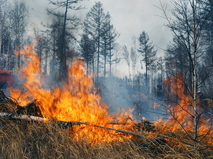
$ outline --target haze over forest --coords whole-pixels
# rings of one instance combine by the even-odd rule
[[[22,96],[28,101],[32,99],[35,107],[45,107],[44,114],[55,114],[49,118],[79,116],[77,121],[81,122],[82,112],[87,112],[88,120],[83,125],[89,125],[91,118],[96,120],[88,126],[98,126],[99,119],[104,119],[109,112],[110,120],[103,125],[125,126],[125,122],[136,120],[136,124],[132,125],[131,131],[147,131],[144,124],[154,129],[147,132],[158,133],[165,129],[163,137],[153,140],[163,140],[158,143],[161,147],[171,139],[176,141],[171,146],[177,148],[179,152],[189,152],[188,156],[196,158],[202,151],[202,158],[211,155],[212,148],[213,86],[213,0],[102,0],[98,1],[90,0],[0,0],[0,89],[5,84],[10,85],[9,81],[3,81],[1,77],[13,78],[11,89],[17,89],[19,93],[10,91],[11,96],[17,96],[14,103],[22,102]],[[111,114],[117,112],[126,114],[119,123]],[[34,49],[36,53],[32,51],[32,47],[26,51],[25,46],[31,46],[36,42]],[[128,112],[119,110],[118,108],[132,108]],[[172,152],[170,147],[158,152],[161,153],[165,150]],[[6,114],[9,119],[15,111]],[[173,134],[185,133],[184,137]],[[96,113],[97,108],[101,108],[100,114]],[[32,70],[28,65],[32,66],[37,71]],[[181,144],[188,145],[182,149]],[[4,99],[12,100],[3,95]],[[148,121],[155,123],[154,127]],[[149,144],[153,143],[145,138]],[[75,105],[75,114],[72,108]],[[140,124],[144,126],[139,130]],[[172,138],[165,140],[166,136]],[[35,63],[32,57],[36,57]],[[67,121],[65,117],[62,121]],[[187,140],[182,143],[182,139]],[[197,144],[203,142],[203,145]],[[80,105],[82,109],[79,111]]]
[[[149,35],[150,39],[155,47],[158,51],[157,56],[159,57],[164,55],[164,50],[169,42],[172,38],[171,34],[168,28],[163,25],[167,22],[162,17],[162,12],[158,8],[160,5],[159,1],[154,1],[152,0],[148,1],[144,1],[138,0],[133,2],[129,1],[123,1],[119,0],[115,1],[106,0],[102,0],[103,8],[104,13],[110,12],[109,13],[111,17],[111,21],[114,27],[119,35],[116,40],[120,47],[127,46],[129,50],[133,46],[132,37],[138,38],[142,31],[146,31]],[[26,5],[28,9],[28,14],[27,18],[28,22],[26,29],[25,40],[29,34],[31,38],[35,37],[34,29],[35,31],[36,29],[39,34],[46,29],[43,25],[51,24],[51,19],[55,17],[47,14],[47,8],[52,9],[56,12],[64,13],[64,9],[55,7],[54,5],[50,4],[48,0],[35,1],[27,0],[23,1]],[[76,15],[80,20],[81,24],[85,19],[87,13],[96,2],[93,0],[87,0],[79,4],[83,7],[83,9],[76,11],[69,9],[66,15],[71,16]],[[129,76],[128,67],[125,61],[121,60],[118,64],[114,65],[113,69],[113,73],[120,77]],[[145,65],[143,62],[143,69],[141,69],[141,63],[142,57],[138,54],[137,64],[136,69],[135,67],[136,72],[143,72],[145,71],[144,67]],[[171,8],[171,4],[168,0],[164,0],[161,2],[167,4],[169,11]],[[79,30],[75,34],[76,39],[80,39],[81,29],[77,29]],[[138,39],[136,42],[137,48],[139,47]],[[9,0],[11,4],[15,1]],[[120,50],[119,54],[122,54]]]
[[[180,43],[175,38],[180,36],[185,38],[185,44],[187,37],[191,35],[185,27],[181,22],[185,19],[190,21],[191,16],[190,3],[186,1],[175,1],[172,3],[166,0],[162,1],[154,1],[156,0],[144,1],[138,0],[134,2],[120,0],[114,1],[106,0],[95,2],[93,0],[87,1],[52,1],[48,0],[36,1],[25,0],[21,1],[1,0],[1,51],[3,64],[1,67],[7,69],[14,69],[21,65],[21,59],[15,60],[13,52],[17,46],[21,48],[32,40],[37,36],[41,38],[38,43],[38,54],[45,58],[41,60],[44,71],[49,74],[58,72],[63,73],[67,66],[66,61],[70,52],[83,56],[88,68],[92,69],[96,75],[104,76],[108,77],[112,75],[124,78],[124,77],[131,78],[145,74],[147,80],[154,80],[155,85],[158,77],[167,77],[161,73],[166,72],[165,63],[170,63],[173,57],[177,63],[176,54],[173,50],[178,50]],[[203,39],[207,37],[211,26],[202,27],[202,41],[204,43],[202,50],[201,65],[209,63],[205,61],[208,53],[202,51],[209,49],[210,39]],[[183,69],[189,61],[180,61],[176,66],[180,67],[182,73],[185,74]],[[182,17],[178,10],[181,5],[187,8],[185,17]],[[190,44],[193,40],[188,37],[187,44],[191,52],[193,51]],[[145,45],[150,46],[150,56],[144,49]],[[87,41],[91,43],[90,48],[86,48],[88,44],[82,44]],[[93,20],[99,18],[99,24]],[[182,59],[187,59],[184,53]],[[66,2],[69,3],[66,10]],[[101,16],[97,14],[99,9]],[[100,32],[96,31],[99,26]],[[142,40],[147,41],[146,45]],[[7,60],[3,57],[8,56]],[[92,50],[90,54],[88,50]],[[56,68],[52,68],[53,64]],[[104,37],[111,35],[108,38]]]

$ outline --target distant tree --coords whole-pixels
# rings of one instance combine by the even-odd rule
[[[153,49],[155,48],[154,47],[153,44],[149,41],[149,37],[147,33],[144,31],[140,34],[139,41],[139,47],[138,52],[140,52],[143,58],[142,60],[145,62],[145,66],[146,72],[145,71],[146,81],[146,86],[147,88],[145,89],[148,89],[148,76],[147,78],[148,71],[150,68],[150,67],[156,59],[156,57],[155,56],[157,51]]]
[[[5,51],[6,46],[4,41],[6,40],[8,36],[6,32],[8,30],[5,28],[8,28],[7,23],[8,15],[6,14],[7,12],[7,8],[5,6],[5,1],[1,0],[0,1],[0,37],[1,41],[0,41],[1,43],[0,48],[1,46],[0,52],[1,50],[1,57],[2,55]]]
[[[129,72],[129,78],[130,76],[130,54],[126,45],[124,45],[123,48],[123,57],[128,66]]]
[[[26,32],[26,30],[28,22],[27,18],[28,16],[28,9],[25,3],[24,2],[20,2],[16,0],[15,2],[14,0],[14,4],[11,9],[10,16],[12,24],[11,26],[12,34],[13,36],[14,34],[14,45],[19,49],[21,49],[21,44],[23,44],[24,39],[24,35]],[[17,63],[18,68],[20,65],[20,57],[18,54]]]
[[[12,46],[13,40],[12,32],[11,29],[12,29],[11,26],[12,24],[10,16],[10,9],[11,9],[9,5],[8,5],[6,0],[1,0],[0,3],[0,48],[1,62],[0,67],[4,69],[9,69],[7,70],[13,69],[14,65],[14,52],[13,54],[14,49],[13,44]]]
[[[60,66],[59,71],[61,79],[62,78],[66,78],[67,76],[67,70],[66,57],[66,52],[67,48],[65,47],[66,37],[67,21],[68,19],[67,14],[69,9],[74,10],[78,10],[82,9],[82,6],[78,4],[84,0],[71,0],[55,1],[49,0],[50,4],[51,4],[57,7],[58,8],[65,8],[64,14],[58,14],[52,11],[47,9],[48,13],[53,15],[57,17],[62,17],[64,18],[63,23],[61,39],[60,44],[61,47],[60,48],[61,53],[60,60]],[[73,20],[76,20],[74,17]]]
[[[43,37],[40,31],[41,30],[37,30],[39,29],[34,27],[33,29],[34,31],[34,35],[37,39],[37,42],[35,47],[36,51],[36,52],[38,55],[38,56],[40,63],[40,67],[41,69],[42,59],[42,54],[44,45],[43,42]]]
[[[104,59],[104,79],[106,76],[106,71],[107,57],[109,54],[109,35],[108,37],[109,33],[109,26],[110,16],[108,12],[106,16],[105,14],[105,18],[103,24],[103,28],[102,32],[103,32],[101,36],[101,47],[102,49],[101,54],[103,55]]]
[[[87,14],[86,16],[86,20],[84,22],[84,29],[91,37],[96,46],[97,54],[97,76],[99,76],[99,69],[101,45],[101,38],[104,33],[103,30],[104,23],[105,19],[105,15],[103,11],[103,8],[101,2],[96,2],[95,4],[90,10]]]
[[[81,52],[82,57],[83,56],[85,61],[87,65],[87,72],[88,74],[89,65],[92,65],[93,71],[94,73],[94,55],[96,51],[95,49],[96,49],[94,44],[92,40],[89,38],[88,34],[84,33],[81,38],[80,44],[81,50],[80,48]]]
[[[134,72],[137,60],[137,56],[136,52],[137,54],[136,42],[136,38],[134,35],[132,38],[132,42],[133,46],[131,48],[131,55],[130,56],[132,64],[132,75],[134,78]]]
[[[120,54],[121,48],[118,43],[113,43],[115,44],[113,50],[110,50],[109,52],[109,56],[108,61],[110,69],[109,70],[109,76],[111,79],[112,73],[112,65],[117,65],[121,60],[121,55]]]
[[[164,68],[164,62],[162,57],[159,57],[157,61],[157,68],[160,72],[160,78],[158,82],[160,84],[162,84],[164,75],[163,76]]]
[[[109,54],[108,52],[109,61],[108,59],[109,63],[109,68],[110,66],[109,73],[110,78],[111,76],[112,64],[117,63],[121,62],[120,61],[120,58],[116,57],[114,56],[116,56],[116,52],[114,53],[113,54],[113,50],[117,51],[115,50],[118,48],[118,44],[116,42],[117,39],[120,35],[115,29],[113,25],[111,23],[111,16],[107,13],[106,17],[107,21],[108,30],[106,35],[108,38],[108,48]]]
[[[101,40],[102,48],[102,54],[104,57],[104,78],[106,75],[106,68],[107,60],[109,63],[110,68],[109,70],[110,78],[111,76],[111,68],[113,63],[115,62],[119,62],[119,59],[112,59],[114,55],[113,52],[117,44],[115,41],[119,36],[119,35],[116,30],[115,30],[113,25],[111,23],[111,17],[108,12],[105,17],[105,19],[103,25],[103,34],[101,36],[102,42]],[[108,58],[108,60],[106,59]]]
[[[51,56],[50,65],[50,74],[55,78],[57,78],[57,74],[59,74],[58,71],[59,73],[61,51],[61,39],[62,33],[63,19],[60,17],[55,16],[52,21],[50,25],[48,26],[46,26],[46,30],[47,34],[51,37],[49,42],[50,47],[50,51],[52,52]],[[67,46],[67,43],[65,43],[65,46]],[[60,14],[59,12],[58,14]]]

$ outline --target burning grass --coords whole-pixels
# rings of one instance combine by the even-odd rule
[[[186,135],[182,132],[176,132],[171,136],[166,138],[167,143],[163,143],[157,142],[144,146],[142,145],[148,142],[145,139],[137,137],[121,141],[114,141],[110,143],[105,143],[93,144],[86,139],[87,138],[82,138],[77,141],[73,139],[73,133],[65,133],[65,129],[62,129],[61,126],[53,122],[46,123],[42,122],[38,122],[21,120],[5,120],[1,119],[0,126],[0,142],[1,146],[0,155],[1,158],[169,158],[193,158],[193,145],[192,141],[188,140]],[[206,148],[206,145],[198,145],[199,149],[198,150],[200,158],[212,158],[213,150]],[[150,136],[160,135],[160,131],[155,133],[155,135],[149,132],[145,131],[140,131],[139,134]],[[192,143],[190,144],[184,144],[183,142]],[[92,136],[97,134],[91,133]]]
[[[69,67],[68,72],[68,78],[62,86],[50,89],[44,88],[44,81],[42,84],[41,79],[43,78],[42,69],[38,66],[40,66],[40,62],[38,57],[34,49],[35,42],[27,46],[25,46],[23,50],[20,50],[16,53],[25,57],[26,65],[19,68],[18,73],[19,71],[20,79],[23,84],[23,88],[11,88],[10,91],[11,96],[13,97],[18,104],[23,106],[32,101],[35,100],[35,105],[39,107],[42,115],[45,119],[49,120],[54,120],[70,122],[74,121],[88,123],[89,125],[75,127],[74,131],[79,133],[74,133],[76,142],[80,139],[87,137],[87,140],[93,143],[110,142],[117,140],[121,141],[122,140],[131,138],[131,135],[125,135],[121,137],[115,133],[109,133],[109,130],[91,127],[90,125],[95,125],[112,128],[126,130],[131,130],[132,127],[131,120],[127,120],[124,125],[110,125],[114,120],[115,118],[120,122],[129,118],[133,109],[127,111],[123,111],[113,116],[108,113],[108,106],[103,103],[99,95],[94,91],[94,87],[91,75],[87,75],[84,69],[84,62],[80,60],[76,60],[73,65]],[[97,135],[89,135],[92,133]]]

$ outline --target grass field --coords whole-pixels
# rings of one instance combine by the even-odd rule
[[[167,159],[176,158],[193,158],[193,142],[187,138],[186,134],[182,132],[177,132],[173,134],[170,138],[166,138],[167,143],[158,143],[148,144],[148,146],[140,146],[147,142],[145,139],[137,137],[132,137],[131,139],[122,141],[116,141],[109,143],[104,143],[94,144],[85,139],[80,139],[77,143],[72,137],[72,133],[65,133],[65,129],[62,129],[60,126],[53,123],[44,123],[32,122],[21,120],[5,120],[1,119],[0,132],[0,142],[1,146],[0,154],[0,158],[14,158],[28,158],[83,158],[129,158],[169,158]],[[213,158],[213,149],[203,141],[203,143],[198,145],[198,158]],[[151,134],[145,131],[138,131],[137,133],[148,136],[151,136]],[[156,137],[157,132],[152,132]]]

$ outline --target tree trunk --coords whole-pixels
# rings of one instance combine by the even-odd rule
[[[213,38],[213,26],[211,25],[210,26],[210,48],[211,54],[212,58],[211,56],[212,60],[212,63],[211,63],[213,67],[213,52],[212,54],[213,50],[212,46],[213,42],[212,44]],[[210,14],[211,20],[211,24],[213,23],[213,1],[210,1],[211,9],[211,16]]]
[[[198,125],[197,121],[197,117],[196,102],[196,91],[197,93],[196,84],[196,64],[197,60],[196,62],[197,46],[196,31],[196,25],[195,27],[196,22],[195,17],[195,11],[194,0],[193,1],[193,15],[194,31],[193,29],[194,33],[194,61],[193,76],[193,124],[194,136],[193,140],[194,138],[194,150],[195,158],[197,158],[197,123]]]
[[[109,60],[110,68],[109,73],[110,75],[110,79],[111,77],[111,64],[112,66],[111,60],[111,48],[110,50],[109,54],[110,62]],[[111,45],[110,43],[110,49],[111,47]]]
[[[45,53],[45,72],[47,75],[47,67],[48,63],[47,62],[48,54],[48,50],[46,48]]]
[[[99,36],[98,39],[98,53],[97,66],[97,77],[99,77],[99,56],[100,42],[100,34],[97,36]],[[99,30],[100,30],[100,29],[99,28]]]
[[[64,18],[63,32],[62,37],[62,43],[61,48],[62,46],[61,50],[60,69],[60,73],[62,78],[67,78],[67,74],[66,61],[66,57],[65,42],[65,36],[66,24],[67,16],[68,4],[68,0],[67,0],[66,5],[65,13]]]
[[[104,61],[104,79],[105,81],[106,73],[106,60],[107,52],[106,41],[105,43],[105,47],[104,50],[105,48]]]
[[[148,89],[148,85],[147,72],[147,65],[146,68],[146,77],[145,75],[146,81],[146,92]]]

